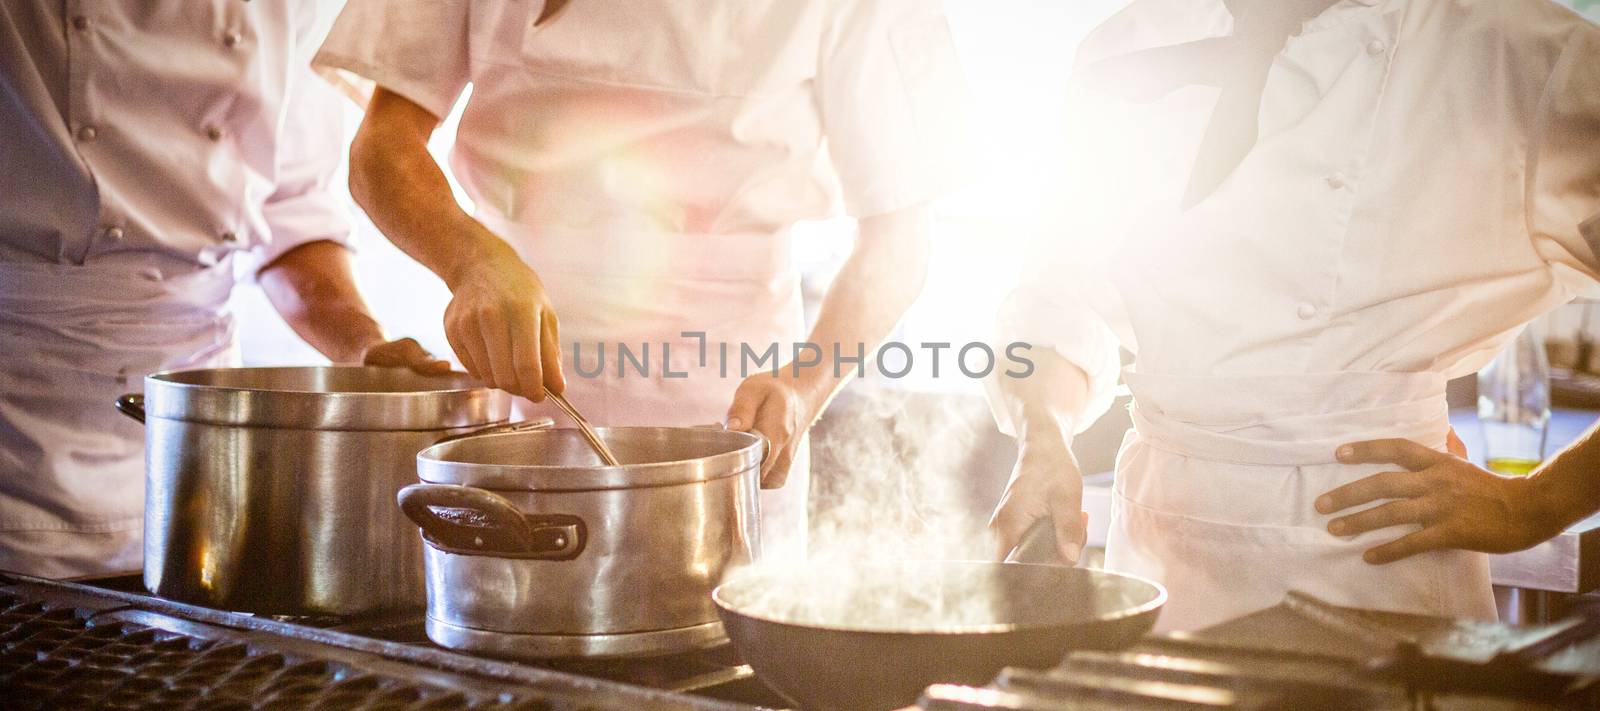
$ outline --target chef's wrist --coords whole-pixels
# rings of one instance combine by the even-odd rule
[[[1591,512],[1590,502],[1573,490],[1571,480],[1573,476],[1587,476],[1588,472],[1573,472],[1572,462],[1559,456],[1522,482],[1526,493],[1526,514],[1523,518],[1528,525],[1540,526],[1541,530],[1532,532],[1542,540],[1558,534],[1569,526],[1588,516]]]
[[[345,332],[349,334],[339,354],[331,354],[330,359],[337,363],[358,364],[362,363],[367,353],[372,349],[388,341],[379,323],[369,314],[364,312],[352,315],[347,321],[348,326]]]
[[[1061,449],[1069,452],[1075,431],[1074,423],[1071,417],[1047,407],[1037,406],[1024,406],[1019,409],[1014,421],[1018,441],[1022,447]]]
[[[448,261],[435,271],[453,293],[475,277],[480,270],[508,259],[520,262],[520,258],[506,242],[470,217],[463,216],[464,222],[454,231],[459,237],[454,241]]]
[[[843,388],[844,379],[835,377],[824,367],[800,367],[797,374],[792,365],[785,365],[782,370],[792,378],[792,387],[807,404],[813,414],[818,414],[838,391]]]

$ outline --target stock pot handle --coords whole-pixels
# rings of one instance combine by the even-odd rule
[[[453,554],[541,560],[569,560],[577,558],[587,545],[587,530],[585,522],[577,516],[561,514],[524,514],[510,501],[490,491],[470,486],[435,484],[414,484],[399,490],[398,502],[403,512],[421,528],[424,539],[435,548]]]
[[[137,393],[129,393],[118,397],[114,404],[117,410],[126,416],[143,424],[146,419],[144,404],[145,395]]]

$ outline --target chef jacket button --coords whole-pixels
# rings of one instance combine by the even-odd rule
[[[1372,40],[1366,47],[1367,53],[1372,56],[1378,56],[1384,54],[1387,48],[1387,44],[1381,40]]]
[[[1326,177],[1326,184],[1332,189],[1336,190],[1344,188],[1347,184],[1345,176],[1339,172],[1334,172]]]
[[[223,136],[223,132],[221,128],[215,125],[209,125],[205,127],[205,132],[208,139],[215,142],[220,140]]]
[[[242,38],[240,34],[236,32],[229,32],[223,38],[223,43],[226,48],[235,48],[242,40]]]
[[[1303,320],[1308,320],[1314,317],[1317,311],[1315,306],[1310,303],[1300,303],[1297,308],[1296,313],[1299,318]]]
[[[125,235],[123,230],[118,227],[110,227],[105,230],[105,236],[109,241],[116,242],[122,241]]]
[[[238,241],[238,237],[236,233],[230,230],[222,232],[220,236],[223,242],[230,243],[234,243]]]
[[[77,136],[80,141],[87,142],[92,142],[97,138],[98,132],[96,127],[92,125],[84,125],[79,128],[77,132]]]
[[[89,25],[88,17],[81,15],[72,16],[71,23],[73,28],[80,31],[86,30]]]

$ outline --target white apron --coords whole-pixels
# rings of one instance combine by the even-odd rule
[[[141,568],[144,477],[144,434],[141,426],[117,412],[111,403],[122,394],[142,391],[144,375],[162,370],[235,365],[233,321],[225,306],[234,283],[230,260],[196,273],[159,280],[126,269],[38,264],[0,264],[0,569],[50,577],[67,577],[131,571]]]
[[[1460,551],[1435,551],[1379,567],[1361,559],[1362,551],[1415,529],[1392,528],[1351,537],[1336,537],[1325,530],[1329,518],[1314,511],[1315,497],[1339,485],[1399,466],[1338,464],[1333,455],[1339,444],[1400,436],[1443,450],[1448,428],[1444,377],[1435,373],[1345,372],[1341,373],[1208,377],[1151,375],[1130,370],[1123,374],[1134,395],[1133,422],[1119,455],[1105,567],[1158,580],[1171,595],[1157,626],[1162,631],[1195,630],[1277,604],[1289,589],[1304,590],[1336,604],[1383,610],[1493,620],[1496,615],[1485,554]]]
[[[509,242],[542,279],[559,319],[568,399],[594,424],[616,426],[697,426],[723,422],[740,382],[740,344],[750,344],[758,353],[777,342],[779,362],[790,360],[794,343],[805,338],[798,274],[791,260],[788,235],[689,235],[600,229],[581,235],[519,224],[480,209],[478,218]],[[804,555],[809,469],[806,447],[802,444],[783,488],[760,491],[761,538],[763,555]],[[568,422],[554,405],[523,403],[518,410]],[[647,376],[640,376],[633,361],[620,361],[618,345],[625,345],[638,361],[648,343]],[[701,361],[701,339],[683,332],[705,332],[705,360]],[[728,344],[725,360],[719,344]],[[749,374],[762,370],[752,363]]]

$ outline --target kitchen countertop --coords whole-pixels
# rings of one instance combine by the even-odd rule
[[[1600,587],[1600,514],[1571,526],[1560,536],[1525,551],[1491,557],[1491,574],[1493,582],[1500,586],[1568,593],[1585,593]],[[1085,477],[1084,510],[1089,513],[1088,541],[1090,546],[1104,546],[1110,518],[1112,473],[1105,472]],[[1600,412],[1558,408],[1553,414],[1549,432],[1550,452],[1556,451],[1573,441],[1600,417]],[[1482,437],[1473,408],[1460,408],[1451,410],[1450,419],[1475,462],[1482,464]]]

